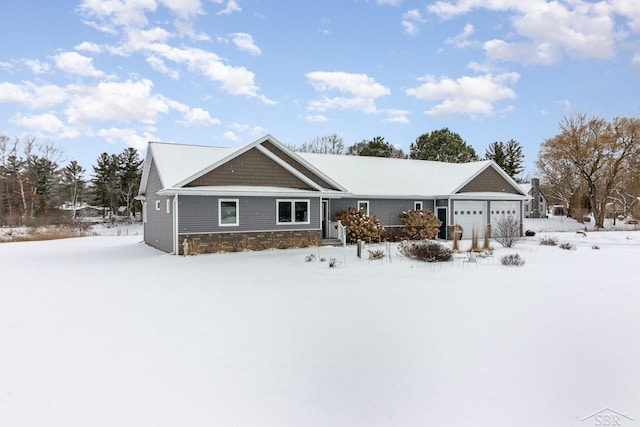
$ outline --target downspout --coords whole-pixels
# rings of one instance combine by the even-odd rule
[[[179,203],[178,202],[178,196],[176,193],[173,200],[173,222],[174,228],[173,226],[174,241],[173,246],[174,244],[174,248],[173,255],[179,255],[179,237],[178,233],[179,229],[178,224],[179,215],[178,208]]]

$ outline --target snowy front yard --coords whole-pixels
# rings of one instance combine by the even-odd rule
[[[640,338],[639,231],[593,232],[584,237],[572,232],[539,233],[510,249],[496,247],[495,259],[483,260],[478,266],[459,263],[424,264],[399,257],[392,246],[390,261],[357,260],[355,248],[320,248],[179,257],[163,254],[139,242],[142,236],[102,236],[52,241],[0,244],[0,425],[13,427],[160,426],[577,426],[596,425],[595,417],[584,419],[606,408],[628,415],[619,425],[633,425],[640,421]],[[540,237],[552,235],[576,245],[575,251],[537,245]],[[523,267],[502,267],[499,257],[516,251],[527,261]],[[328,268],[328,259],[335,257],[338,267]],[[316,261],[305,262],[305,257],[313,253]]]

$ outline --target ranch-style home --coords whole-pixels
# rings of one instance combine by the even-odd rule
[[[522,221],[524,202],[531,198],[492,160],[458,164],[417,160],[305,153],[294,152],[269,134],[257,140],[239,147],[230,148],[150,142],[147,150],[138,198],[143,205],[144,242],[165,252],[177,254],[226,250],[281,248],[321,244],[323,239],[342,237],[340,224],[334,220],[338,211],[354,207],[376,216],[386,229],[403,226],[399,214],[415,208],[432,210],[443,223],[438,238],[452,239],[454,225],[461,226],[466,239],[474,229],[481,235],[503,215],[511,215]]]

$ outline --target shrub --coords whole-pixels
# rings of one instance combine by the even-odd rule
[[[570,250],[575,249],[575,246],[570,243],[566,242],[559,245],[559,249],[560,248],[564,250]]]
[[[436,262],[451,261],[453,257],[453,253],[452,249],[435,241],[424,240],[422,241],[402,241],[398,247],[400,254],[408,258],[428,262]]]
[[[337,267],[337,262],[336,258],[330,258],[328,265],[330,268],[334,268]]]
[[[380,249],[377,249],[373,250],[368,250],[369,256],[369,260],[379,260],[384,258],[385,254],[386,253],[382,250]]]
[[[491,231],[490,225],[485,228],[484,239],[483,248],[485,251],[492,250],[490,243]]]
[[[453,240],[452,247],[453,251],[458,252],[459,250],[459,239],[461,238],[462,234],[462,228],[460,225],[456,224],[453,228]]]
[[[600,248],[598,245],[594,244],[593,246],[592,244],[592,249],[597,250],[601,249]]]
[[[512,247],[521,240],[520,231],[520,223],[517,218],[511,215],[506,215],[499,218],[494,228],[494,239],[500,243],[504,247],[508,248]]]
[[[442,222],[436,217],[432,211],[428,210],[418,210],[414,209],[407,212],[402,212],[399,216],[405,226],[404,229],[405,234],[411,239],[421,240],[434,238],[438,235]]]
[[[532,237],[536,235],[535,231],[531,230],[526,230],[524,234],[528,237]]]
[[[558,242],[557,238],[555,237],[550,236],[548,237],[544,237],[539,240],[539,244],[545,246],[557,246]]]
[[[367,215],[364,210],[358,210],[350,206],[349,211],[339,210],[335,219],[341,221],[346,228],[346,234],[349,242],[356,242],[357,240],[374,241],[379,241],[381,236],[384,231],[384,227],[375,215],[371,216]]]
[[[305,262],[311,262],[315,260],[316,259],[316,255],[314,254],[310,254],[305,256]]]
[[[524,259],[520,257],[520,255],[516,253],[517,254],[511,254],[503,256],[500,260],[501,264],[507,266],[521,266],[525,264],[525,260]]]
[[[479,244],[479,239],[478,232],[473,228],[471,234],[471,246],[469,250],[471,252],[480,252],[481,250]]]

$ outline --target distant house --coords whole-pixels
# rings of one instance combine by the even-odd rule
[[[525,218],[546,218],[550,207],[548,199],[540,189],[539,180],[538,178],[533,178],[530,183],[525,183],[519,184],[522,190],[532,198],[524,202],[524,214]]]
[[[438,238],[451,238],[453,226],[458,223],[463,229],[463,238],[468,237],[474,228],[481,236],[485,229],[504,215],[511,215],[521,220],[528,195],[499,167],[491,160],[459,164],[402,159],[299,153],[291,150],[268,134],[255,141],[236,148],[224,148],[149,142],[138,197],[143,203],[144,240],[148,244],[169,253],[183,254],[185,242],[189,249],[204,252],[233,248],[278,248],[320,244],[323,238],[336,237],[338,226],[334,219],[338,211],[353,207],[364,210],[371,215],[376,215],[386,228],[403,226],[399,214],[412,209],[430,209],[443,223]]]

